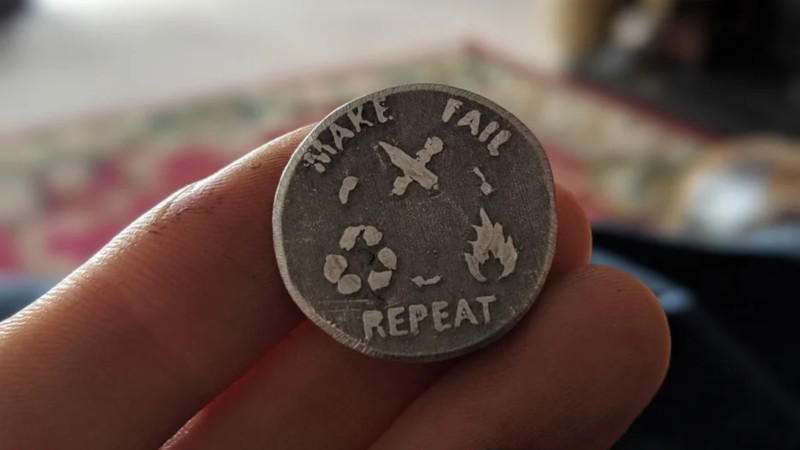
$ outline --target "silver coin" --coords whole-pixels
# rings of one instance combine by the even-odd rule
[[[293,301],[317,326],[345,345],[371,356],[408,361],[429,361],[458,356],[486,345],[510,330],[530,308],[544,283],[554,254],[556,227],[554,186],[548,160],[533,133],[513,115],[491,101],[467,91],[443,85],[421,84],[390,88],[356,99],[338,108],[316,126],[293,154],[280,180],[273,210],[273,232],[279,270]]]

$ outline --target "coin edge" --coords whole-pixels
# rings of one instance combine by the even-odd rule
[[[273,245],[279,271],[285,287],[293,301],[308,319],[337,341],[347,347],[369,356],[387,360],[406,362],[426,362],[439,361],[458,357],[486,347],[503,337],[521,321],[535,303],[545,284],[555,255],[558,225],[555,185],[549,160],[541,144],[529,127],[508,110],[491,100],[476,93],[449,85],[430,83],[416,83],[396,86],[376,91],[348,101],[335,109],[319,121],[293,152],[281,174],[274,198],[272,213],[272,223]],[[541,276],[534,286],[529,300],[523,304],[520,313],[489,335],[463,346],[443,352],[435,353],[412,354],[384,352],[344,332],[318,314],[311,304],[302,296],[290,276],[284,247],[281,221],[283,212],[283,205],[288,187],[290,174],[294,172],[301,160],[303,149],[333,122],[354,107],[375,99],[398,93],[418,90],[429,90],[443,92],[466,98],[488,108],[510,122],[534,148],[543,169],[544,184],[549,197],[550,215],[546,254]]]

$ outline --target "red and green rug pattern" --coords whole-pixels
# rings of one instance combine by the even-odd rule
[[[659,115],[570,80],[547,78],[493,51],[471,45],[464,50],[387,67],[366,67],[263,86],[247,86],[237,90],[199,97],[147,110],[123,111],[79,120],[0,139],[0,271],[59,277],[78,266],[132,220],[177,189],[211,173],[277,135],[320,118],[337,105],[358,96],[393,85],[420,82],[444,83],[475,91],[506,107],[526,123],[541,140],[551,161],[556,180],[571,189],[580,200],[592,219],[631,224],[658,233],[661,216],[674,191],[676,176],[692,164],[708,139],[701,134]]]

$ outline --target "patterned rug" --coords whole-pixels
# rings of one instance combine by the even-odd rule
[[[136,217],[176,189],[209,174],[275,136],[324,116],[334,107],[357,96],[392,85],[419,82],[444,83],[475,91],[506,107],[524,121],[542,141],[548,153],[557,180],[574,191],[593,219],[634,225],[656,234],[674,194],[676,177],[695,161],[699,149],[707,144],[708,138],[695,130],[574,81],[544,77],[494,51],[472,45],[459,52],[411,61],[391,67],[368,67],[264,86],[247,86],[232,92],[218,93],[144,111],[125,111],[98,116],[0,139],[0,270],[58,277],[75,268]]]

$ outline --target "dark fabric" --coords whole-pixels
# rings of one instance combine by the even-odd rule
[[[661,241],[628,232],[600,227],[595,230],[596,261],[620,267],[647,281],[641,274],[654,271],[678,287],[665,291],[688,293],[691,301],[683,303],[684,307],[667,311],[673,339],[671,366],[663,387],[654,400],[617,445],[615,449],[799,449],[800,444],[800,333],[797,322],[800,305],[796,284],[800,269],[797,259],[788,252],[764,254],[754,252],[746,246],[731,250]],[[625,257],[604,258],[604,249]]]

